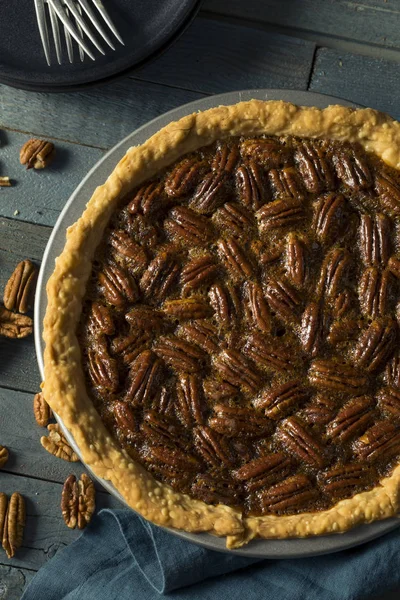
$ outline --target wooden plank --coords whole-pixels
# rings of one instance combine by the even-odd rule
[[[13,566],[37,570],[61,548],[75,540],[80,535],[79,531],[69,529],[63,521],[60,508],[62,486],[61,484],[32,479],[0,472],[0,490],[8,495],[18,490],[24,497],[26,502],[27,519],[22,546],[14,558],[8,560],[3,550],[0,550],[0,565]],[[106,507],[115,508],[120,508],[121,504],[110,495],[102,492],[96,492],[96,511]]]
[[[311,32],[320,32],[324,37],[327,35],[380,46],[400,49],[400,29],[398,25],[400,17],[400,0],[393,0],[389,2],[377,0],[363,0],[359,2],[350,0],[304,0],[300,2],[296,0],[245,0],[205,0],[202,6],[202,10],[219,14],[292,29],[301,37],[302,31]]]
[[[279,87],[301,89],[306,89],[314,53],[314,43],[249,27],[202,18],[198,18],[169,51],[134,74],[133,77],[207,93],[219,93],[235,90]]]
[[[393,62],[344,53],[328,49],[320,49],[317,53],[309,90],[334,95],[388,113],[396,119],[400,119],[400,107],[398,101],[398,88],[399,66]]]
[[[141,82],[127,78],[86,92],[72,93],[47,94],[23,91],[0,85],[0,128],[4,127],[43,137],[47,136],[106,149],[114,145],[141,125],[161,114],[175,107],[200,98],[203,94],[150,83]]]
[[[33,394],[17,392],[12,390],[0,388],[0,405],[1,409],[0,428],[0,443],[9,449],[9,459],[3,469],[4,472],[46,480],[62,484],[70,473],[80,476],[85,469],[81,462],[70,463],[51,455],[41,446],[40,438],[48,433],[46,428],[38,427],[33,414]],[[100,484],[96,484],[99,490],[103,489]]]
[[[69,197],[85,175],[104,154],[103,150],[60,141],[56,141],[56,155],[53,163],[43,170],[27,169],[20,164],[19,159],[20,148],[32,136],[12,131],[2,130],[0,134],[0,175],[9,175],[14,185],[9,188],[0,188],[0,216],[13,218],[45,225],[54,225],[59,214]]]
[[[21,600],[20,599],[25,588],[33,578],[35,574],[35,571],[8,566],[0,565],[0,599],[3,600]]]

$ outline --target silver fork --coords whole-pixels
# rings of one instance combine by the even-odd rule
[[[47,63],[50,67],[51,63],[50,44],[46,13],[47,5],[58,64],[62,65],[62,48],[59,21],[62,22],[69,61],[73,64],[74,56],[72,38],[77,42],[81,61],[83,61],[85,54],[95,61],[95,56],[88,42],[84,37],[84,33],[101,54],[106,54],[87,22],[98,32],[111,49],[116,49],[104,29],[97,15],[88,0],[34,0],[38,25],[41,39]],[[123,41],[107,12],[101,0],[90,0],[108,27],[120,43],[124,45]]]

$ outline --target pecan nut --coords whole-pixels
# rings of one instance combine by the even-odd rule
[[[191,494],[195,497],[209,504],[223,504],[233,506],[240,504],[242,500],[243,491],[240,485],[236,481],[220,475],[200,474],[195,479],[191,487]]]
[[[206,318],[212,314],[212,310],[209,304],[201,297],[195,297],[193,296],[189,298],[173,300],[165,302],[162,307],[165,314],[169,317],[177,321],[182,321]]]
[[[146,300],[162,301],[166,297],[177,278],[179,270],[179,266],[176,261],[173,255],[167,251],[158,254],[149,264],[140,281],[139,286]]]
[[[217,353],[220,349],[218,333],[216,327],[212,324],[205,321],[195,321],[190,324],[186,324],[181,327],[179,332],[184,338],[203,349],[206,353]]]
[[[207,167],[207,162],[200,160],[195,157],[188,158],[185,158],[175,166],[171,172],[167,177],[165,181],[165,190],[168,196],[175,198],[183,197],[191,192],[199,182]]]
[[[387,364],[385,371],[385,378],[388,385],[400,388],[400,355],[397,351],[392,358]]]
[[[264,409],[266,416],[273,420],[278,420],[285,416],[298,406],[309,398],[310,394],[309,390],[303,387],[299,381],[294,380],[271,388],[267,392],[263,392],[259,399],[256,401],[255,405],[257,409]]]
[[[395,256],[391,256],[388,262],[388,268],[392,274],[397,278],[395,279],[400,279],[400,260],[399,258]]]
[[[61,501],[61,509],[63,518],[66,524],[69,528],[74,529],[77,525],[80,530],[84,529],[91,519],[95,509],[95,488],[93,482],[87,474],[83,473],[78,481],[74,475],[70,475],[66,480],[63,487]]]
[[[268,334],[271,330],[271,316],[268,304],[259,285],[247,280],[244,285],[244,296],[245,300],[244,304],[245,314],[250,325],[253,325],[261,331]]]
[[[301,182],[298,176],[297,170],[293,167],[286,167],[282,169],[271,169],[268,174],[269,181],[275,197],[284,197],[296,199],[304,198],[304,190]]]
[[[214,360],[214,365],[224,381],[226,381],[234,386],[249,392],[256,392],[261,387],[262,379],[260,375],[255,368],[251,361],[244,356],[241,352],[234,350],[223,350],[219,356]]]
[[[160,381],[162,370],[162,362],[151,350],[145,350],[137,356],[131,365],[128,381],[128,388],[126,392],[124,400],[129,403],[134,407],[144,406],[150,403],[156,387]]]
[[[278,438],[286,449],[297,457],[301,462],[313,467],[322,468],[326,462],[326,453],[323,444],[310,433],[296,417],[290,417],[282,422],[278,429]]]
[[[210,288],[208,295],[209,295],[210,303],[215,312],[219,324],[223,327],[228,327],[239,318],[240,306],[239,300],[235,289],[231,286],[226,286],[226,287],[219,283],[215,283]]]
[[[387,263],[389,259],[391,251],[391,232],[390,219],[386,216],[382,214],[377,214],[374,216],[363,214],[361,215],[360,232],[361,256],[366,266],[371,266],[384,267]]]
[[[321,243],[329,245],[341,237],[346,232],[346,201],[343,195],[333,192],[331,192],[320,197],[315,204],[315,210],[313,222],[313,228],[318,239]]]
[[[48,166],[52,161],[55,155],[55,148],[53,143],[43,140],[32,138],[23,145],[20,151],[20,162],[22,165],[26,165],[27,169],[33,168],[38,169],[42,169]]]
[[[361,310],[365,316],[375,318],[379,316],[384,316],[388,311],[388,306],[391,295],[390,294],[393,282],[393,277],[390,271],[386,269],[382,272],[376,267],[368,267],[363,273],[360,280],[359,289],[359,298]]]
[[[304,285],[307,273],[307,263],[305,253],[305,248],[303,242],[293,232],[288,235],[287,241],[286,266],[288,275],[294,285],[300,287]]]
[[[355,191],[365,190],[372,186],[372,176],[366,159],[362,154],[360,150],[357,150],[349,146],[338,151],[333,154],[332,161],[338,178],[342,181],[344,185]]]
[[[154,346],[154,352],[158,355],[171,367],[177,372],[196,373],[202,370],[207,356],[200,348],[190,343],[173,336],[168,337],[163,336],[159,338]]]
[[[322,264],[321,272],[318,284],[316,290],[318,296],[324,295],[328,298],[332,298],[337,296],[339,292],[339,288],[344,278],[344,276],[351,263],[351,258],[350,254],[347,250],[340,248],[334,248],[328,252]]]
[[[318,425],[325,425],[332,420],[336,411],[336,402],[331,398],[323,396],[317,396],[314,400],[308,403],[306,407],[302,411],[302,417],[305,422],[311,425],[315,424]]]
[[[293,353],[281,345],[277,345],[270,339],[258,333],[255,333],[249,337],[242,351],[260,367],[269,370],[285,373],[295,368],[296,358]]]
[[[142,270],[147,264],[147,256],[143,247],[131,237],[128,233],[123,230],[112,230],[109,236],[109,242],[110,244],[120,256],[129,259],[131,267],[137,270]]]
[[[24,338],[32,333],[33,325],[32,319],[28,316],[14,313],[4,307],[0,306],[0,335],[14,339]]]
[[[0,536],[1,542],[3,537],[4,525],[7,513],[8,499],[6,494],[2,492],[0,492]]]
[[[33,410],[36,421],[38,425],[43,427],[47,427],[49,421],[53,416],[52,411],[50,407],[46,401],[42,392],[38,392],[34,397],[33,404]]]
[[[238,391],[236,387],[225,381],[220,381],[220,379],[215,379],[211,377],[207,379],[203,382],[203,388],[205,395],[209,400],[213,401],[217,401],[226,400],[232,398],[236,396]]]
[[[306,307],[303,314],[301,323],[300,338],[304,351],[308,353],[313,357],[316,356],[324,340],[324,324],[323,319],[324,315],[320,302],[310,302]]]
[[[292,466],[291,460],[283,453],[278,452],[265,455],[259,458],[256,458],[245,464],[232,473],[234,478],[245,483],[245,487],[248,492],[255,492],[265,487],[269,487],[284,479],[290,473]]]
[[[370,325],[361,335],[354,351],[354,361],[357,366],[364,369],[368,372],[373,372],[382,368],[390,357],[395,348],[398,335],[398,328],[395,320],[387,320],[383,321],[373,321]]]
[[[214,171],[222,170],[227,172],[232,173],[237,162],[239,158],[239,149],[236,145],[219,144],[212,160],[211,166]]]
[[[183,431],[180,425],[176,420],[158,412],[153,409],[146,412],[141,425],[141,429],[145,435],[150,444],[171,447],[178,447],[183,450],[187,445],[187,440]]]
[[[124,269],[116,264],[105,265],[98,277],[105,299],[112,305],[119,307],[124,305],[127,301],[132,303],[137,301],[138,297],[138,291],[136,283],[131,275]]]
[[[235,281],[241,281],[253,275],[253,267],[245,252],[238,242],[232,238],[220,239],[217,243],[219,254],[227,270]]]
[[[125,316],[126,321],[128,322],[133,332],[138,330],[146,332],[157,332],[163,330],[165,325],[164,316],[163,312],[152,307],[144,305],[140,305],[132,308]]]
[[[118,427],[120,434],[125,438],[129,438],[133,436],[137,433],[138,429],[138,422],[132,409],[127,402],[117,401],[113,403],[112,408],[116,423]]]
[[[335,186],[335,179],[323,149],[319,146],[311,142],[305,142],[297,148],[294,154],[294,159],[299,172],[302,178],[303,184],[307,191],[314,194],[318,194],[325,190],[332,190]]]
[[[49,424],[47,428],[49,432],[49,436],[42,436],[40,440],[41,444],[50,454],[69,462],[78,462],[79,458],[68,443],[58,424]]]
[[[297,291],[288,283],[281,279],[270,279],[266,285],[265,294],[270,307],[273,312],[277,313],[278,316],[286,322],[298,321],[297,310],[300,304],[300,298]]]
[[[316,501],[319,492],[313,486],[310,480],[306,475],[299,474],[288,478],[272,487],[261,494],[260,501],[264,513],[294,512],[305,507],[309,504]]]
[[[386,420],[377,422],[369,429],[357,440],[353,443],[354,452],[359,459],[363,461],[372,462],[379,460],[383,460],[387,461],[400,453],[400,423]]]
[[[114,334],[115,330],[115,325],[113,319],[113,315],[112,310],[108,307],[104,305],[99,302],[94,302],[91,304],[90,315],[88,320],[90,332],[96,337],[103,335],[101,334],[110,335]]]
[[[147,452],[146,461],[152,463],[163,465],[185,472],[198,472],[201,464],[198,458],[188,452],[187,449],[182,449],[178,447],[168,447],[156,445],[149,445]]]
[[[227,202],[214,213],[214,218],[221,231],[224,232],[228,231],[234,236],[239,238],[243,236],[254,227],[253,217],[247,208],[235,202]]]
[[[228,175],[226,171],[213,171],[205,177],[198,187],[190,203],[190,207],[199,213],[208,215],[213,213],[216,209],[224,203],[227,197],[228,189],[226,185]]]
[[[231,456],[227,442],[224,438],[207,426],[199,426],[194,431],[195,446],[199,454],[205,462],[216,468],[224,467],[227,468],[231,468],[233,464],[233,460]]]
[[[270,198],[268,193],[263,178],[261,170],[257,163],[253,160],[249,160],[246,164],[241,165],[236,171],[236,187],[239,199],[242,204],[249,209],[256,211]]]
[[[305,213],[304,208],[297,198],[283,198],[264,205],[257,211],[256,216],[261,232],[267,232],[272,229],[278,229],[294,225],[305,218]]]
[[[9,454],[9,452],[7,448],[1,445],[0,446],[0,468],[1,468],[5,465],[8,460]],[[0,528],[0,532],[1,534],[1,530]]]
[[[368,388],[368,377],[360,372],[353,366],[329,359],[323,360],[314,360],[311,365],[309,372],[309,381],[315,387],[324,391],[341,392],[356,396],[365,393]]]
[[[319,476],[319,482],[324,492],[335,498],[343,498],[353,496],[358,489],[364,489],[375,481],[377,477],[377,472],[372,466],[363,464],[349,463],[336,466],[323,473]]]
[[[210,218],[199,214],[184,206],[176,206],[168,212],[168,217],[164,222],[164,228],[172,237],[180,239],[187,243],[198,245],[205,245],[213,236]]]
[[[389,214],[398,215],[400,214],[400,185],[387,173],[381,171],[375,178],[375,190],[378,196],[382,206]]]
[[[378,395],[378,406],[389,416],[396,418],[400,417],[400,390],[394,387],[390,386],[381,389]]]
[[[26,517],[25,504],[23,496],[20,493],[16,492],[12,494],[9,500],[3,528],[3,532],[2,545],[9,559],[14,557],[16,550],[21,547],[22,543]]]
[[[118,389],[119,383],[119,375],[117,361],[111,357],[108,353],[107,345],[104,339],[99,339],[94,347],[88,348],[87,352],[88,362],[88,374],[95,388],[112,393]]]
[[[246,436],[250,438],[255,437],[262,437],[271,432],[272,426],[271,420],[258,413],[253,409],[247,408],[232,407],[224,404],[219,404],[214,406],[214,414],[209,420],[209,425],[212,429],[229,438],[240,436]]]
[[[122,335],[113,339],[111,345],[111,350],[114,355],[121,358],[124,364],[129,366],[136,358],[140,353],[148,349],[151,343],[151,336],[149,332],[139,329],[131,331],[131,333],[127,335]]]
[[[182,290],[184,294],[193,290],[199,288],[209,282],[215,275],[217,271],[217,267],[213,259],[209,254],[204,256],[196,257],[189,261],[182,269],[180,280],[182,284]]]
[[[351,400],[340,409],[336,416],[327,427],[327,436],[334,441],[342,442],[346,442],[358,435],[368,427],[373,419],[373,412],[372,414],[373,403],[372,398],[368,396],[361,396]]]
[[[6,309],[22,313],[26,313],[29,307],[32,292],[37,272],[36,268],[30,260],[24,260],[18,264],[5,286],[3,303]]]
[[[182,421],[187,427],[191,427],[194,423],[201,425],[204,421],[204,408],[205,410],[202,394],[202,390],[198,376],[187,374],[183,374],[179,379],[177,386],[177,397],[180,417]]]
[[[155,182],[148,184],[146,184],[139,189],[132,200],[129,203],[126,210],[131,214],[135,215],[141,213],[145,216],[154,215],[162,206],[164,198],[162,193],[163,189],[161,184]]]

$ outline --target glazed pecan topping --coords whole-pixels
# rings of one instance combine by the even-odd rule
[[[283,421],[278,430],[278,438],[286,450],[293,454],[302,462],[313,467],[321,468],[326,462],[325,450],[321,442],[311,435],[300,421],[295,417],[290,417]]]
[[[332,324],[326,339],[332,346],[336,346],[340,344],[347,344],[349,340],[356,340],[363,325],[361,319],[346,317],[345,318],[335,321]]]
[[[188,453],[186,449],[182,449],[178,447],[167,447],[159,445],[150,445],[148,448],[145,460],[148,462],[164,465],[172,468],[173,469],[196,473],[199,471],[200,465],[199,460],[192,454]]]
[[[149,348],[151,341],[151,337],[148,331],[136,330],[131,332],[127,335],[122,335],[113,339],[111,345],[111,351],[113,355],[119,357],[125,365],[130,365],[135,358],[143,351]]]
[[[393,320],[385,320],[383,321],[373,321],[369,327],[361,334],[354,353],[354,359],[357,366],[364,369],[369,372],[373,372],[379,370],[387,361],[390,357],[395,347],[397,339],[397,323]]]
[[[389,386],[400,387],[400,356],[399,352],[396,352],[390,361],[387,363],[385,371],[385,377],[386,381]]]
[[[344,276],[351,263],[350,253],[346,250],[341,248],[334,248],[327,253],[322,265],[320,276],[316,291],[319,296],[325,295],[328,298],[332,298],[337,296],[339,292],[339,288],[344,278]]]
[[[397,181],[389,175],[389,173],[381,170],[375,177],[375,190],[378,195],[380,201],[383,209],[385,209],[389,214],[398,215],[400,214],[400,187]]]
[[[325,360],[314,360],[311,364],[309,372],[309,382],[318,389],[325,391],[342,392],[353,395],[360,395],[367,391],[368,385],[368,377],[361,373],[353,366],[339,362],[340,361],[327,359]]]
[[[165,180],[165,190],[168,196],[175,198],[183,197],[193,190],[200,181],[203,174],[207,169],[207,161],[199,160],[196,156],[189,158],[185,158],[179,163],[175,167],[170,173]]]
[[[346,227],[346,201],[343,195],[334,192],[330,192],[320,197],[315,204],[315,210],[313,222],[313,228],[319,241],[324,244],[331,244],[344,234]]]
[[[215,171],[225,171],[229,173],[232,173],[234,169],[239,158],[239,149],[237,145],[229,146],[225,144],[219,144],[216,151],[211,163],[211,168]]]
[[[363,396],[354,398],[344,405],[339,411],[336,416],[328,426],[326,431],[329,438],[337,442],[346,442],[362,432],[370,425],[373,420],[372,407],[373,409],[373,401],[371,397],[367,396]]]
[[[103,269],[99,274],[99,280],[103,294],[106,300],[111,304],[118,307],[122,306],[127,302],[133,303],[137,301],[138,297],[138,291],[136,283],[131,275],[121,267],[115,264],[111,264],[103,267]]]
[[[175,420],[154,410],[148,410],[144,415],[143,420],[141,425],[141,429],[145,435],[150,444],[154,445],[158,445],[166,447],[177,447],[184,449],[187,444],[187,440],[179,423]]]
[[[244,294],[245,298],[244,307],[245,314],[249,324],[253,325],[264,333],[269,333],[271,330],[271,316],[269,308],[260,286],[248,280],[244,285]]]
[[[89,375],[95,388],[109,392],[114,392],[118,389],[119,383],[119,374],[116,360],[109,356],[106,343],[102,340],[97,342],[96,347],[92,348],[88,348],[88,357]]]
[[[242,164],[236,171],[236,186],[240,202],[246,207],[256,211],[269,199],[266,190],[261,170],[257,163],[253,160],[249,160],[246,164]]]
[[[287,240],[286,263],[287,272],[289,277],[295,286],[301,287],[305,283],[307,271],[307,265],[305,248],[303,243],[299,237],[293,233],[289,233]]]
[[[254,160],[268,169],[281,167],[282,166],[291,160],[291,154],[288,148],[281,144],[278,140],[270,138],[259,138],[257,139],[247,139],[242,142],[240,146],[240,152],[244,159],[253,158]]]
[[[354,452],[359,459],[363,461],[372,462],[385,459],[387,461],[400,453],[400,426],[399,422],[393,422],[386,420],[378,422],[365,432],[354,444]]]
[[[191,492],[196,498],[200,499],[209,504],[226,504],[233,506],[241,504],[243,495],[241,487],[238,483],[226,477],[226,479],[220,475],[213,476],[208,474],[202,474],[197,476],[191,487]]]
[[[320,302],[309,302],[305,309],[302,317],[301,326],[300,338],[304,351],[308,353],[313,357],[317,355],[324,340],[323,329],[323,318],[324,316],[321,304]]]
[[[226,171],[213,171],[206,176],[198,187],[190,203],[190,207],[202,214],[211,214],[227,200],[227,188],[226,184],[227,180],[227,175]]]
[[[196,257],[189,261],[182,269],[180,280],[182,284],[182,288],[184,293],[197,289],[209,282],[217,274],[217,266],[212,256],[208,255],[203,255],[205,256]]]
[[[393,282],[393,277],[389,270],[385,269],[383,272],[374,267],[368,267],[363,273],[360,280],[359,291],[359,299],[362,312],[365,316],[374,318],[385,315],[388,311],[388,307],[391,289]]]
[[[284,197],[296,199],[299,199],[303,197],[304,191],[296,170],[294,167],[286,167],[282,169],[271,169],[268,174],[269,180],[275,197]]]
[[[318,491],[313,487],[311,482],[307,476],[300,474],[288,478],[272,487],[266,491],[262,493],[260,499],[264,513],[271,513],[292,512],[305,507],[316,500],[318,496]]]
[[[268,232],[274,229],[278,229],[283,227],[294,226],[305,218],[305,213],[303,205],[295,198],[283,198],[270,203],[266,204],[257,211],[256,216],[261,232]]]
[[[227,202],[215,212],[215,219],[219,226],[220,230],[224,231],[228,231],[233,235],[239,238],[244,235],[248,231],[254,227],[254,224],[252,216],[246,208],[235,202]]]
[[[400,417],[400,391],[398,388],[389,386],[381,389],[378,395],[378,404],[381,409],[390,416],[396,418]]]
[[[187,427],[191,427],[195,423],[199,425],[203,424],[204,420],[204,403],[200,381],[196,375],[191,374],[181,374],[177,383],[177,397],[180,417],[182,421]]]
[[[272,453],[252,460],[236,470],[233,474],[234,478],[245,483],[246,489],[250,492],[254,492],[265,487],[269,487],[282,480],[290,473],[292,466],[291,460],[283,453]]]
[[[137,433],[139,424],[137,419],[133,411],[129,405],[125,402],[119,401],[115,401],[112,407],[113,413],[118,427],[123,436],[129,437]]]
[[[336,402],[331,398],[323,396],[318,396],[302,410],[302,417],[305,422],[311,425],[315,424],[318,425],[325,425],[332,420],[336,411]]]
[[[270,420],[256,412],[254,409],[233,407],[222,404],[214,405],[214,415],[209,420],[209,426],[222,435],[229,437],[245,436],[252,437],[261,437],[267,435],[272,429]]]
[[[154,351],[172,368],[178,372],[196,373],[201,371],[203,367],[206,358],[206,354],[199,348],[190,343],[173,336],[167,337],[163,336],[158,339],[154,346]]]
[[[206,353],[217,353],[220,349],[220,343],[216,327],[212,324],[206,321],[199,320],[190,324],[186,324],[181,327],[179,332],[184,338],[203,349]]]
[[[99,302],[92,302],[89,318],[89,328],[93,335],[97,336],[102,334],[111,335],[115,332],[115,327],[113,319],[113,313],[110,308],[105,306]]]
[[[261,387],[261,377],[251,362],[242,353],[235,350],[224,350],[215,360],[214,365],[222,378],[222,379],[239,388],[249,392],[255,392]]]
[[[174,258],[169,252],[165,251],[158,254],[149,264],[140,281],[139,286],[142,293],[146,300],[161,301],[165,299],[171,288],[174,284],[177,278],[180,269]]]
[[[371,266],[384,267],[387,263],[389,259],[391,251],[391,228],[390,219],[386,216],[382,214],[377,214],[373,216],[361,214],[360,233],[361,256],[366,266]]]
[[[195,446],[199,454],[205,462],[216,468],[224,467],[229,468],[233,466],[232,457],[230,453],[229,447],[225,438],[209,427],[205,426],[201,426],[194,429],[194,436]]]
[[[123,230],[112,230],[109,236],[109,240],[111,245],[116,251],[120,255],[131,260],[135,268],[140,269],[144,268],[147,263],[147,257],[144,249]]]
[[[127,207],[128,212],[132,214],[142,213],[145,216],[153,215],[161,208],[163,201],[163,185],[157,182],[152,182],[152,183],[143,185],[138,191]]]
[[[270,279],[266,285],[265,294],[271,310],[277,313],[285,322],[289,322],[298,320],[298,316],[297,314],[300,303],[300,298],[294,288],[288,283],[281,279]]]
[[[388,268],[393,275],[398,279],[400,279],[400,259],[395,256],[391,256],[388,262]]]
[[[377,474],[374,468],[368,465],[352,464],[339,465],[332,468],[325,472],[321,473],[319,480],[321,486],[324,492],[335,498],[352,496],[357,489],[364,489],[376,479]]]
[[[206,300],[201,297],[195,297],[193,296],[189,298],[168,301],[163,304],[163,310],[166,315],[174,320],[183,321],[195,319],[201,319],[211,315],[212,313],[212,309]]]
[[[199,214],[184,206],[176,206],[168,212],[168,217],[164,222],[164,227],[169,234],[173,237],[194,245],[204,245],[211,239],[213,235],[211,223],[208,217]]]
[[[348,146],[334,153],[332,160],[337,176],[346,186],[355,191],[358,191],[370,188],[372,185],[372,176],[366,160],[360,151]]]
[[[133,332],[138,330],[151,332],[160,331],[164,328],[165,324],[163,311],[144,305],[139,305],[132,308],[125,316],[126,321],[129,323]]]
[[[151,399],[160,380],[162,371],[162,362],[151,350],[146,350],[139,354],[133,362],[130,369],[129,382],[128,388],[124,399],[134,407],[136,407],[149,404]]]
[[[351,292],[347,288],[337,295],[334,301],[333,306],[333,313],[336,318],[340,318],[346,314],[351,310],[353,303],[353,297]]]
[[[240,281],[253,275],[253,268],[242,247],[232,237],[227,239],[220,239],[217,244],[220,256],[223,263],[226,268],[235,281]]]
[[[216,283],[210,287],[209,294],[210,303],[214,310],[217,318],[220,325],[227,327],[229,326],[237,319],[240,308],[239,300],[234,288],[231,286],[224,286],[219,283]]]
[[[267,392],[263,392],[259,399],[256,402],[256,408],[265,410],[266,416],[273,420],[278,420],[290,413],[296,407],[308,399],[310,392],[298,381],[294,380],[271,388]]]
[[[302,178],[304,186],[308,192],[316,194],[323,192],[325,190],[332,190],[335,186],[335,180],[331,168],[321,147],[315,145],[311,142],[305,142],[297,148],[294,154],[294,158],[299,172]]]
[[[243,349],[244,353],[260,367],[274,372],[275,371],[285,373],[295,368],[296,358],[291,352],[282,345],[275,342],[259,333],[255,333],[250,336]]]
[[[225,381],[221,381],[220,379],[208,378],[203,383],[203,387],[205,395],[209,400],[215,401],[219,401],[224,400],[235,397],[237,395],[238,391],[236,387]]]

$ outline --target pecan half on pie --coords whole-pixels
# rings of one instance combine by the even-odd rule
[[[68,233],[67,243],[48,286],[49,306],[45,322],[45,396],[75,437],[83,457],[96,474],[111,480],[131,506],[154,523],[228,536],[228,547],[238,547],[252,538],[302,536],[345,530],[356,524],[393,515],[397,512],[400,471],[400,390],[399,315],[400,269],[399,226],[400,208],[399,125],[386,116],[369,110],[299,108],[285,103],[254,101],[192,115],[168,126],[140,147],[131,149],[102,188],[97,189],[82,217]]]

